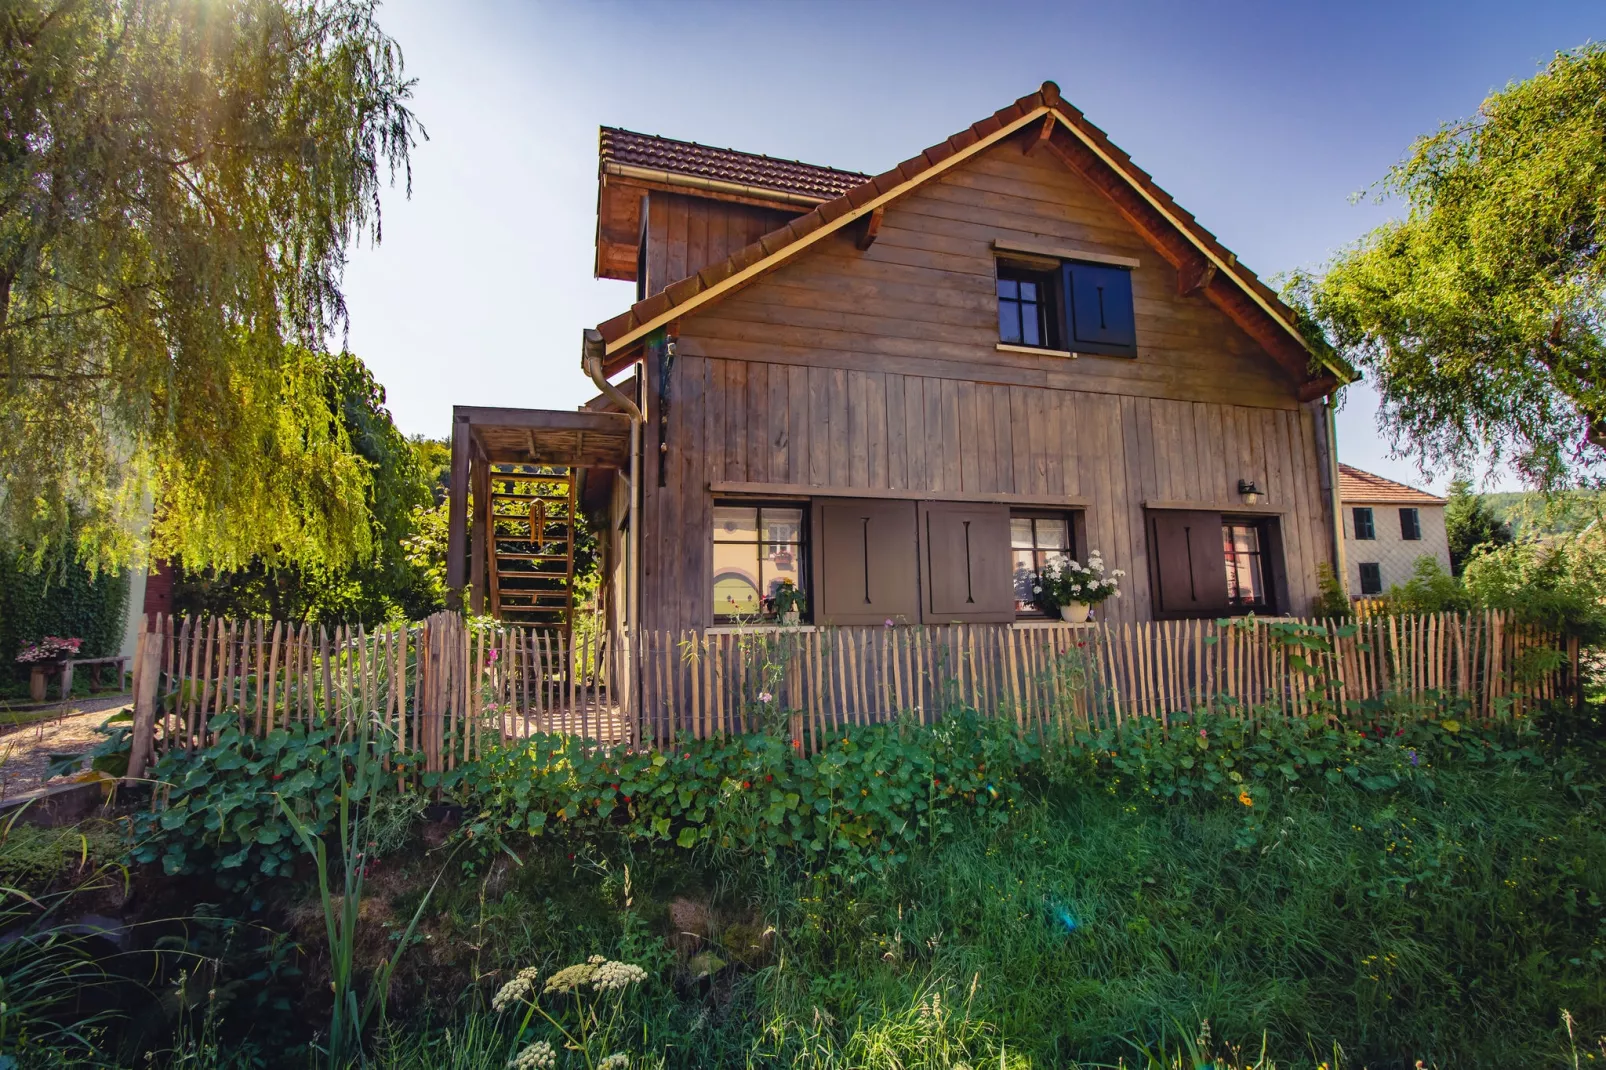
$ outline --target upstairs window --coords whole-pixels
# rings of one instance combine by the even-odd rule
[[[1353,516],[1354,538],[1359,541],[1375,540],[1374,516],[1372,507],[1356,507],[1352,509]]]
[[[996,285],[999,329],[1001,343],[1040,348],[1055,349],[1060,348],[1053,296],[1056,286],[1055,273],[999,263]]]
[[[1412,507],[1400,509],[1401,539],[1408,541],[1420,541],[1422,537],[1419,509]]]

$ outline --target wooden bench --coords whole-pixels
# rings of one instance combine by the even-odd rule
[[[79,666],[85,666],[90,668],[91,677],[90,690],[100,689],[102,666],[115,664],[117,676],[116,680],[118,692],[123,690],[126,667],[129,657],[122,655],[104,657],[84,659],[69,659],[62,662],[60,692],[63,703],[70,698],[75,669]]]

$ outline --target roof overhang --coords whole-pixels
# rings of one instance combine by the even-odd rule
[[[1182,250],[1213,270],[1204,292],[1302,382],[1299,397],[1309,401],[1357,378],[1355,371],[1338,358],[1313,348],[1295,322],[1292,311],[1162,191],[1096,128],[1061,99],[1051,81],[1042,90],[837,198],[824,203],[726,259],[633,305],[629,311],[598,326],[606,341],[605,372],[611,376],[624,368],[645,338],[767,273],[819,242],[993,146],[1036,124],[1056,155],[1078,171],[1077,158],[1088,156],[1120,180],[1129,200],[1141,201],[1141,213],[1116,197],[1117,205],[1178,269],[1189,266]],[[1162,242],[1136,215],[1151,215],[1181,240]]]
[[[467,406],[453,406],[454,423],[466,423],[475,456],[491,463],[548,465],[578,468],[606,468],[625,469],[629,468],[630,419],[622,413]]]

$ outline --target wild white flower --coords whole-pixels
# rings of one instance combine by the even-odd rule
[[[515,1003],[525,1000],[532,993],[538,977],[538,970],[532,966],[520,970],[516,976],[502,986],[493,998],[492,1010],[499,1013]]]
[[[647,975],[645,970],[637,965],[614,961],[606,961],[596,966],[596,972],[591,981],[592,986],[599,992],[618,991],[645,980]]]
[[[1117,578],[1124,577],[1126,574],[1125,570],[1117,569],[1111,573],[1112,576]]]
[[[538,1041],[529,1045],[515,1058],[509,1061],[508,1066],[513,1070],[551,1070],[556,1066],[557,1056],[551,1044],[545,1041]]]
[[[605,1057],[598,1064],[598,1070],[627,1070],[629,1063],[629,1056],[622,1052],[616,1052]]]

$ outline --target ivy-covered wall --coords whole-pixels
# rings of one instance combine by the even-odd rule
[[[117,653],[123,637],[129,583],[126,575],[104,573],[94,576],[75,562],[42,572],[34,570],[10,548],[0,546],[0,664],[16,672],[20,672],[14,660],[22,645],[48,635],[82,638],[81,657],[99,657]]]

